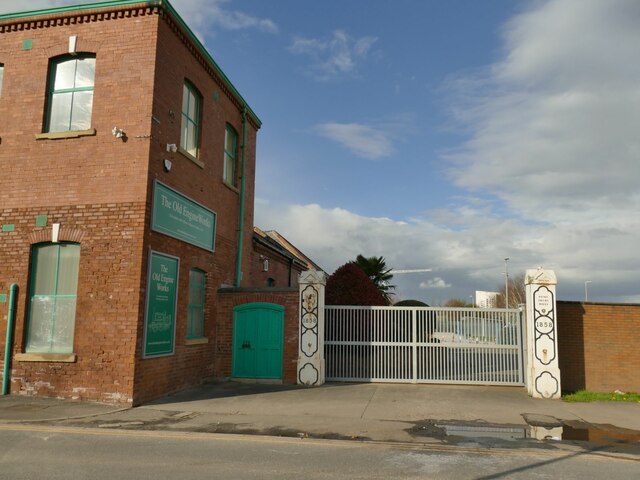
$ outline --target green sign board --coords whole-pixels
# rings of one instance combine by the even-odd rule
[[[216,213],[156,180],[154,187],[151,229],[210,251],[214,251],[215,237]]]
[[[145,323],[144,357],[150,357],[174,354],[175,326],[178,284],[179,262],[178,258],[151,251],[149,259],[149,266],[147,284],[147,295]]]

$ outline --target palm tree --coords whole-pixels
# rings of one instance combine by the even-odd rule
[[[387,268],[384,257],[365,257],[362,255],[358,255],[355,262],[369,277],[385,298],[387,304],[391,304],[391,290],[395,289],[395,285],[389,283],[394,276],[390,273],[392,268]]]

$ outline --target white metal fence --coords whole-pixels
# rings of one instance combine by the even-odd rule
[[[522,314],[518,309],[445,308],[425,307],[382,307],[326,306],[325,311],[325,352],[327,380],[342,381],[487,384],[500,385],[523,385]]]

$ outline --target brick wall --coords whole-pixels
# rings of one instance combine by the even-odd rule
[[[143,304],[140,300],[141,271],[145,270],[143,260],[150,138],[152,119],[152,98],[158,17],[145,8],[133,15],[69,17],[66,21],[24,22],[17,28],[10,27],[11,20],[0,27],[0,60],[5,66],[0,118],[12,120],[0,122],[0,160],[3,166],[0,194],[0,225],[16,225],[13,232],[0,232],[0,292],[5,292],[13,281],[20,286],[17,310],[12,377],[11,392],[101,401],[129,405],[133,402],[136,345]],[[80,264],[74,338],[75,362],[20,361],[20,354],[24,351],[31,245],[50,240],[53,222],[61,225],[60,239],[80,242]],[[96,68],[91,124],[96,135],[62,138],[36,138],[44,129],[49,66],[51,58],[68,53],[69,36],[77,36],[77,52],[96,54]],[[35,227],[35,215],[48,215],[47,227]],[[126,130],[125,140],[115,138],[110,131],[116,126]],[[6,307],[0,304],[0,313],[6,320]]]
[[[640,311],[640,305],[632,304],[604,304],[557,301],[559,363],[563,390],[573,391],[583,389],[608,392],[616,390],[640,392]]]
[[[230,377],[232,373],[232,351],[233,307],[241,305],[259,302],[270,303],[284,306],[284,314],[285,318],[284,327],[283,374],[283,383],[297,383],[297,369],[299,326],[299,294],[297,289],[223,289],[218,292],[215,353],[216,352],[215,371],[216,377]]]
[[[175,354],[167,357],[143,359],[144,320],[139,324],[136,361],[134,404],[138,404],[200,384],[205,379],[214,376],[214,366],[216,333],[215,324],[217,291],[222,285],[235,285],[238,246],[240,203],[240,190],[223,182],[224,136],[226,124],[231,124],[241,138],[243,123],[239,107],[191,51],[174,30],[175,26],[167,17],[158,25],[157,58],[155,70],[152,136],[150,143],[149,183],[147,193],[148,204],[147,211],[150,217],[153,180],[158,180],[217,213],[215,247],[213,253],[153,231],[147,226],[143,264],[147,266],[149,249],[180,257]],[[183,86],[186,78],[202,95],[200,150],[197,162],[180,152],[167,152],[166,144],[180,144],[180,133]],[[255,144],[257,131],[255,126],[247,122],[245,213],[243,235],[242,285],[248,285],[250,280],[253,222],[253,187],[255,172]],[[206,288],[204,334],[208,343],[192,344],[186,340],[188,291],[188,274],[192,267],[206,272]],[[146,294],[147,273],[144,269],[141,284],[141,298]],[[171,160],[172,166],[170,173],[163,170],[164,158]],[[239,143],[238,147],[239,165],[241,151]]]
[[[113,7],[110,13],[62,13],[54,20],[15,20],[0,22],[0,63],[4,63],[4,77],[0,108],[0,122],[0,162],[3,166],[0,193],[0,225],[15,225],[13,232],[0,232],[0,293],[5,293],[14,281],[20,286],[14,353],[23,353],[31,244],[51,240],[51,223],[62,224],[61,240],[73,240],[81,243],[79,287],[74,342],[75,363],[14,361],[12,392],[86,399],[133,405],[195,385],[214,373],[216,300],[218,287],[236,282],[240,191],[223,183],[224,129],[228,122],[237,130],[241,144],[243,124],[247,127],[245,174],[246,183],[242,267],[244,284],[250,284],[256,140],[258,126],[251,116],[243,123],[241,103],[213,71],[168,14],[157,7]],[[95,83],[91,125],[96,135],[55,139],[35,139],[44,130],[49,59],[67,53],[70,36],[77,36],[77,51],[96,54]],[[149,249],[180,257],[175,354],[164,358],[143,359],[144,316]],[[217,213],[215,253],[209,252],[150,230],[152,188],[157,179]],[[199,162],[195,162],[179,152],[167,152],[166,144],[179,144],[183,80],[191,81],[203,96]],[[186,341],[188,273],[193,266],[206,272],[205,335],[209,343],[193,344]],[[4,346],[7,304],[0,304],[0,345]],[[48,214],[47,227],[34,227],[37,214]],[[116,139],[110,131],[116,126],[125,130],[126,139]],[[163,159],[173,161],[171,172],[163,171]]]
[[[0,204],[2,209],[42,206],[136,202],[144,201],[147,190],[152,101],[153,84],[157,15],[143,15],[134,17],[88,22],[66,22],[46,27],[43,21],[35,25],[28,24],[17,30],[0,32],[0,63],[4,63],[3,91],[0,100],[0,155],[3,171]],[[96,131],[95,136],[55,139],[35,139],[44,130],[49,60],[68,51],[69,36],[77,36],[77,51],[96,54],[95,82],[91,124]],[[126,142],[113,136],[111,132],[114,125],[124,129],[128,137]],[[22,47],[24,41],[31,41],[32,48],[25,51]]]
[[[234,284],[236,280],[236,264],[239,226],[240,202],[241,146],[243,126],[241,108],[204,65],[201,58],[194,54],[175,32],[175,25],[166,16],[164,21],[160,21],[158,26],[157,55],[154,88],[153,121],[149,172],[151,180],[158,179],[200,203],[210,208],[217,213],[216,237],[216,259],[225,263],[224,274],[218,283]],[[198,164],[180,152],[166,152],[166,144],[180,144],[180,133],[183,85],[187,79],[198,91],[202,97],[202,110]],[[247,139],[245,162],[245,205],[243,229],[243,286],[248,285],[250,266],[250,253],[252,248],[256,137],[258,128],[250,121],[246,121]],[[238,150],[237,189],[223,182],[225,128],[228,123],[238,132]],[[171,172],[164,172],[161,162],[166,158],[173,162]]]
[[[61,223],[60,240],[79,242],[81,247],[76,312],[74,350],[77,360],[73,363],[13,361],[11,392],[101,401],[113,403],[130,404],[133,396],[133,372],[140,304],[139,299],[142,244],[145,204],[101,204],[0,210],[0,224],[14,224],[16,229],[11,232],[0,232],[0,264],[2,268],[0,279],[0,292],[7,292],[11,283],[16,283],[20,288],[17,300],[16,325],[13,353],[18,354],[24,352],[31,245],[51,240],[52,223]],[[0,305],[0,340],[3,351],[6,332],[8,302]],[[35,219],[37,214],[47,214],[48,227],[35,227]]]
[[[291,262],[290,259],[255,241],[253,243],[253,257],[250,274],[250,285],[257,287],[266,287],[268,284],[268,279],[273,279],[275,287],[279,288],[288,287],[297,288],[299,275],[303,270],[299,263]],[[268,271],[263,271],[263,257],[269,259],[269,266]]]

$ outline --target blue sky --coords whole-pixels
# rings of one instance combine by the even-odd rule
[[[329,272],[359,254],[384,256],[391,268],[432,268],[433,272],[395,276],[399,298],[417,298],[436,305],[454,297],[466,299],[477,290],[494,290],[504,282],[504,258],[508,256],[511,276],[542,265],[557,272],[559,299],[583,300],[585,281],[589,280],[589,301],[640,302],[640,81],[640,28],[640,2],[633,0],[325,0],[318,2],[295,0],[172,0],[173,5],[203,41],[215,59],[264,123],[258,137],[256,192],[256,225],[279,231]],[[25,0],[20,9],[77,3],[63,0]],[[1,13],[14,8],[1,1]]]

